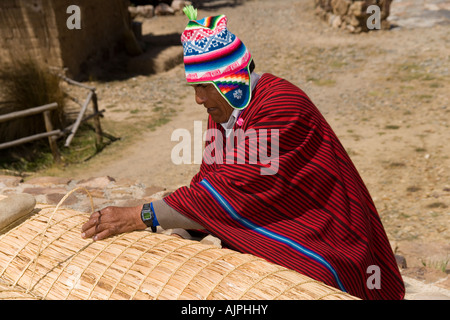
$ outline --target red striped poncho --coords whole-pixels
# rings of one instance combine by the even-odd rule
[[[404,285],[384,229],[369,193],[347,153],[325,119],[303,91],[287,81],[269,74],[263,74],[253,92],[251,103],[240,115],[240,119],[234,127],[235,131],[252,132],[267,132],[263,144],[259,135],[256,140],[248,136],[244,144],[235,139],[234,148],[226,148],[226,138],[222,126],[208,119],[208,129],[212,129],[205,145],[205,153],[200,170],[193,178],[189,187],[182,187],[163,199],[168,205],[200,224],[209,232],[221,239],[226,246],[241,252],[252,254],[301,273],[363,299],[402,299],[404,295]],[[269,164],[266,157],[278,151],[278,157]],[[218,131],[223,135],[224,146],[221,150],[218,135],[214,136]],[[272,172],[261,174],[270,165]],[[279,133],[276,137],[268,132]],[[262,149],[256,147],[257,143],[262,145]],[[234,162],[225,160],[234,158]]]

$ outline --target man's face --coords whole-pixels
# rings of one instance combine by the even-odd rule
[[[227,122],[233,111],[233,109],[227,102],[214,86],[213,84],[198,84],[193,86],[195,90],[195,99],[198,104],[202,104],[206,108],[212,119],[214,121],[217,123],[222,123]]]

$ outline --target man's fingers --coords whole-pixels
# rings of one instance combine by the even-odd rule
[[[101,218],[102,216],[100,211],[97,211],[92,214],[89,219],[81,228],[82,234],[81,233],[82,238],[90,238],[94,236],[98,233],[104,230],[105,230],[105,226],[101,224]]]
[[[84,224],[83,224],[81,229],[82,233],[83,233],[87,231],[93,227],[95,227],[95,221],[89,220]]]
[[[89,238],[93,238],[94,241],[103,239],[113,235],[118,232],[118,227],[111,221],[111,217],[107,207],[103,212],[97,211],[92,214],[87,222],[82,226],[81,231],[81,237],[85,239]]]
[[[95,240],[99,240],[111,235],[112,235],[112,228],[106,224],[102,223],[104,224],[96,224],[92,227],[83,231],[81,235],[83,239],[84,238],[92,238]]]
[[[83,230],[81,236],[86,239],[87,238],[92,238],[98,231],[98,227],[97,229],[95,225],[94,226],[87,229]]]
[[[133,231],[138,229],[141,230],[145,229],[145,225],[140,218],[140,214],[141,206],[134,207],[107,207],[93,213],[90,217],[87,222],[82,225],[81,230],[81,238],[92,238],[95,240],[99,240],[120,233]]]
[[[100,216],[100,212],[99,211],[95,211],[90,217],[88,221],[84,224],[83,225],[81,229],[83,233],[84,232],[89,229],[96,225],[98,222]]]
[[[111,236],[111,233],[109,229],[106,229],[101,232],[100,232],[95,235],[94,235],[93,239],[94,241],[101,240],[110,236]]]

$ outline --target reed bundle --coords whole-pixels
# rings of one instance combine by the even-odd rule
[[[332,299],[355,299],[354,297],[298,273],[255,256],[171,236],[143,231],[126,233],[95,242],[89,239],[82,239],[80,235],[80,227],[88,218],[89,214],[68,209],[37,204],[38,212],[22,223],[0,236],[0,299],[180,299]]]

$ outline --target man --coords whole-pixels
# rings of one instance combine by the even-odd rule
[[[197,20],[196,11],[187,11],[190,20],[182,36],[186,79],[194,87],[196,102],[206,108],[209,116],[204,158],[199,171],[193,178],[189,187],[182,187],[163,199],[141,206],[126,208],[109,207],[93,214],[90,220],[82,227],[83,237],[93,237],[96,241],[114,234],[155,227],[203,230],[220,238],[225,246],[243,252],[252,254],[301,273],[364,299],[403,299],[404,285],[382,224],[368,191],[342,145],[322,115],[302,90],[287,81],[270,74],[257,75],[253,70],[254,66],[251,55],[243,43],[227,29],[227,17],[222,15]],[[268,154],[276,156],[275,163],[270,165],[266,162]],[[239,139],[239,133],[253,133],[245,139]]]

